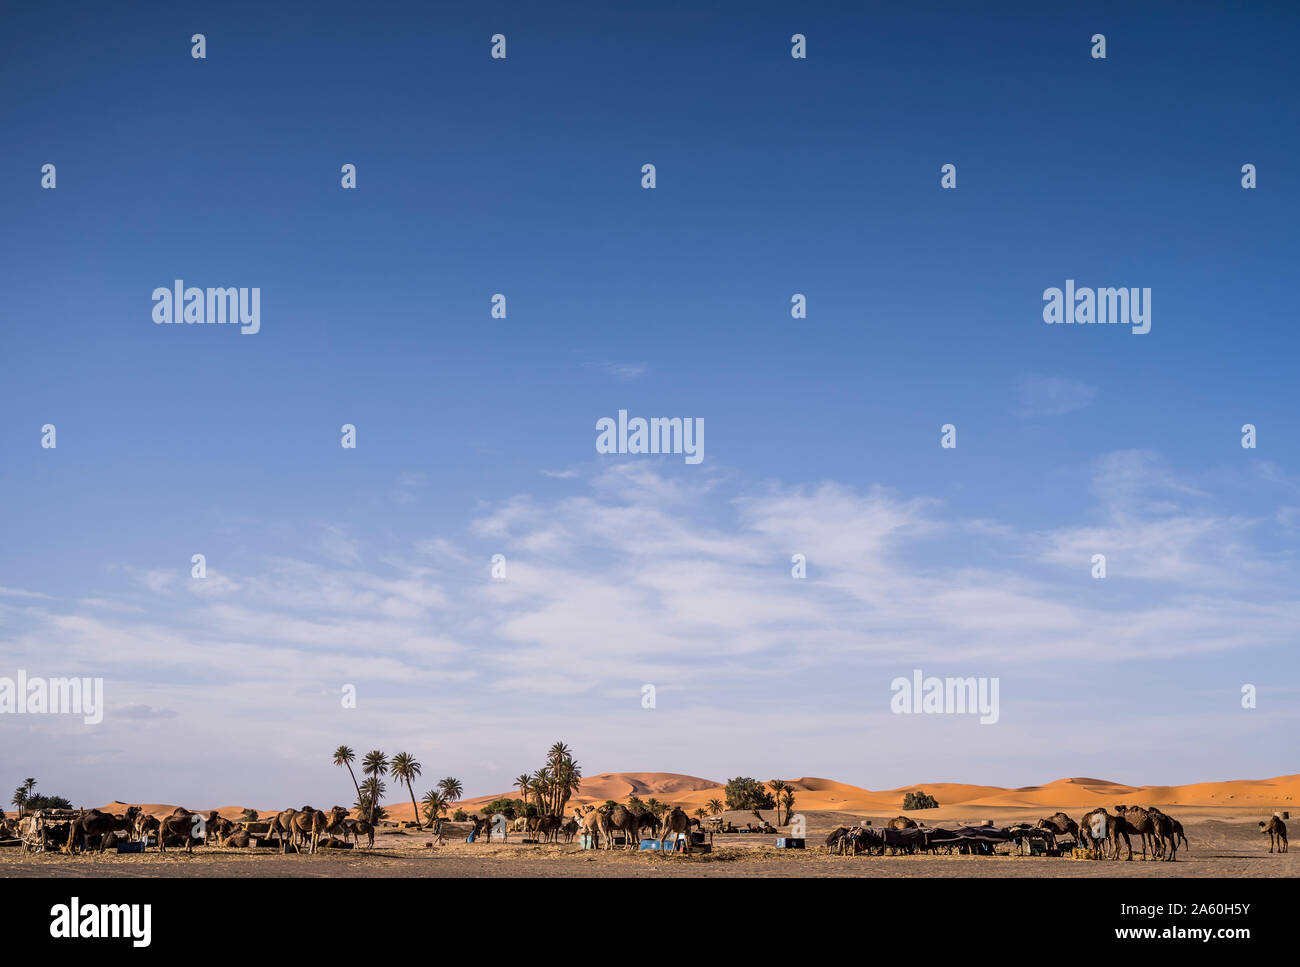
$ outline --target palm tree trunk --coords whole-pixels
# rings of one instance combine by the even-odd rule
[[[406,781],[408,786],[408,791],[410,794],[413,806],[415,812],[414,817],[417,824],[417,828],[422,829],[424,828],[420,818],[418,807],[414,795],[409,777]]]
[[[350,763],[344,762],[349,771],[350,776],[353,780],[357,795],[356,802],[360,805],[362,798],[358,784],[352,769]]]

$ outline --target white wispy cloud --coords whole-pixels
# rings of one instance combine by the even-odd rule
[[[917,758],[942,745],[980,756],[983,738],[887,714],[888,679],[915,668],[1032,679],[1032,693],[1004,692],[1006,732],[1044,746],[1043,756],[1088,755],[1086,694],[1063,709],[1041,701],[1043,687],[1078,696],[1081,677],[1119,675],[1134,663],[1161,661],[1174,678],[1202,657],[1290,647],[1300,615],[1294,561],[1262,550],[1252,538],[1257,523],[1213,506],[1202,483],[1178,475],[1152,453],[1126,452],[1100,458],[1091,469],[1091,523],[1031,531],[1003,521],[958,518],[940,499],[831,482],[752,488],[725,474],[663,473],[637,460],[607,466],[580,494],[546,500],[526,493],[482,505],[462,538],[414,535],[406,547],[377,547],[331,526],[301,541],[301,557],[267,556],[251,565],[210,570],[206,585],[179,568],[126,567],[132,583],[59,608],[36,592],[19,592],[24,607],[7,609],[0,652],[34,673],[103,675],[110,707],[99,766],[142,762],[183,777],[190,756],[228,757],[230,748],[256,749],[278,762],[274,783],[316,774],[322,747],[346,740],[420,746],[471,771],[536,733],[580,737],[607,768],[638,768],[628,757],[678,747],[687,760],[654,764],[668,770],[708,772],[690,750],[743,732],[791,755],[791,737],[847,756],[867,722],[877,735],[911,736]],[[53,753],[73,726],[59,722],[29,738],[29,747]],[[1107,553],[1111,576],[1100,582],[1088,577],[1090,554]],[[634,698],[648,681],[660,696],[653,720]],[[508,579],[492,580],[487,563],[494,552],[507,556]],[[357,687],[357,709],[344,710],[338,698],[345,684]],[[806,555],[808,579],[790,576],[793,554]],[[184,746],[163,742],[159,727],[185,734]],[[654,744],[640,729],[654,722]]]

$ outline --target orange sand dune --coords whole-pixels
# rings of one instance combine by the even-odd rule
[[[1300,774],[1266,779],[1195,783],[1171,786],[1132,786],[1101,779],[1083,777],[1060,779],[1041,785],[1010,788],[949,782],[917,783],[889,790],[875,791],[825,778],[807,777],[786,781],[795,791],[797,811],[834,810],[898,814],[906,792],[923,791],[936,798],[942,807],[955,806],[1076,810],[1121,804],[1248,807],[1267,813],[1300,801]],[[693,811],[714,799],[725,800],[725,784],[699,777],[661,772],[606,773],[585,778],[570,805],[597,803],[610,799],[622,802],[634,794],[644,800],[652,798]],[[389,819],[407,822],[415,817],[411,801],[395,798],[384,803]],[[457,804],[471,814],[498,797],[517,798],[517,789],[496,794],[469,798]],[[173,805],[143,802],[144,811],[159,816],[172,812]],[[243,813],[244,806],[225,806],[218,810],[222,816],[236,820]],[[120,814],[126,803],[114,802],[99,808]],[[263,817],[276,810],[258,810]],[[334,803],[319,803],[322,809]]]

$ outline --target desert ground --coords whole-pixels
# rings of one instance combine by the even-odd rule
[[[17,847],[0,850],[0,876],[9,877],[248,877],[483,877],[538,876],[583,877],[661,876],[722,877],[840,876],[863,877],[1294,877],[1300,874],[1300,854],[1270,854],[1257,822],[1292,806],[1300,789],[1300,775],[1272,779],[1159,787],[1133,787],[1097,779],[1071,779],[1016,789],[934,782],[879,793],[824,779],[793,780],[799,796],[796,811],[807,819],[807,850],[777,850],[774,835],[715,834],[712,853],[687,856],[615,851],[583,851],[578,844],[522,844],[517,833],[506,843],[464,843],[469,824],[448,824],[445,845],[435,845],[431,831],[389,825],[378,830],[374,849],[327,851],[314,855],[282,855],[279,851],[198,847],[191,856],[180,850],[139,854],[30,854]],[[1132,862],[1017,856],[1005,846],[996,857],[954,855],[832,856],[821,843],[832,828],[869,819],[877,825],[898,814],[903,792],[921,788],[941,801],[938,808],[907,813],[928,826],[1029,823],[1060,809],[1077,819],[1089,808],[1119,804],[1156,805],[1184,823],[1189,844],[1173,862],[1142,861],[1140,850]],[[618,773],[587,778],[575,803],[653,796],[691,810],[721,795],[720,786],[710,780],[664,773]],[[386,804],[391,820],[411,819],[410,802]],[[723,814],[739,827],[754,817],[746,811]],[[471,813],[494,796],[465,800],[462,807]],[[145,807],[161,815],[172,807],[156,802]],[[223,807],[222,814],[238,817],[243,807]],[[120,812],[122,803],[103,808]]]

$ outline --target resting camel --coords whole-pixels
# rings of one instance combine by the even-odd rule
[[[829,853],[843,855],[846,837],[849,831],[849,827],[841,825],[832,830],[825,838],[825,844]]]
[[[689,818],[686,812],[679,807],[675,807],[664,816],[659,838],[661,853],[663,850],[664,842],[669,839],[676,842],[678,834],[686,834],[685,851],[688,855],[691,851],[691,843],[689,829]]]
[[[1282,853],[1288,852],[1288,843],[1286,825],[1279,816],[1273,815],[1267,823],[1259,822],[1260,831],[1268,833],[1270,840],[1270,847],[1269,852],[1273,854],[1275,843],[1278,847],[1277,852]]]
[[[899,816],[889,820],[886,824],[886,828],[902,830],[902,829],[919,827],[916,821],[904,816]]]

